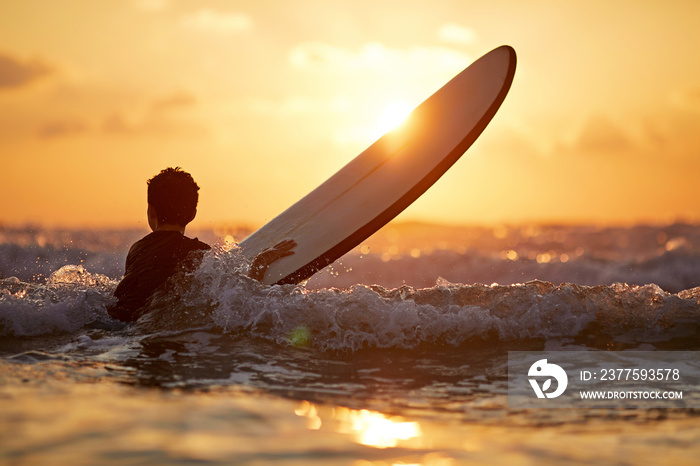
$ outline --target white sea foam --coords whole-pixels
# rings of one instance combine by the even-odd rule
[[[310,344],[319,349],[353,351],[365,348],[414,348],[428,346],[455,347],[481,341],[525,341],[529,339],[569,339],[583,345],[674,344],[682,348],[697,340],[700,308],[700,264],[696,250],[699,236],[695,227],[682,225],[666,227],[641,227],[603,231],[583,228],[556,232],[515,230],[465,237],[464,242],[480,243],[480,249],[430,248],[386,249],[362,246],[302,286],[264,286],[243,276],[248,266],[235,248],[231,252],[215,247],[195,273],[178,278],[177,293],[160,293],[153,301],[150,315],[134,328],[141,333],[207,327],[223,332],[261,338],[284,344]],[[14,336],[65,334],[96,325],[109,328],[113,322],[105,310],[121,272],[111,272],[109,276],[81,265],[58,267],[47,279],[0,278],[0,334]],[[65,245],[39,244],[29,242],[24,245],[5,243],[3,267],[12,271],[12,254],[22,266],[42,246],[49,263],[75,251]],[[116,251],[94,247],[92,263],[105,263]],[[90,241],[80,243],[81,250],[89,250]]]
[[[75,332],[87,325],[99,320],[110,321],[106,311],[106,305],[113,300],[111,294],[117,282],[103,275],[90,273],[81,266],[68,265],[59,269],[51,275],[45,284],[25,283],[14,277],[0,280],[0,335],[11,336],[28,336],[45,335]]]
[[[163,325],[181,329],[209,323],[224,332],[262,338],[282,344],[293,344],[300,330],[316,349],[354,351],[367,348],[415,348],[429,346],[454,347],[486,340],[509,341],[563,338],[637,344],[695,338],[700,320],[700,288],[676,294],[669,293],[652,284],[640,286],[618,284],[589,287],[570,283],[558,285],[541,281],[510,285],[472,285],[454,284],[440,278],[435,286],[421,289],[405,286],[393,289],[357,284],[345,289],[333,288],[310,289],[299,286],[264,286],[239,274],[242,267],[237,256],[220,251],[208,254],[201,267],[185,281],[176,300],[170,294],[154,303],[155,309],[143,330],[152,330]]]

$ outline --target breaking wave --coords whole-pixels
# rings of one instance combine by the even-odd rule
[[[351,352],[371,348],[448,348],[490,342],[525,342],[537,340],[608,349],[644,347],[695,349],[700,341],[700,287],[696,287],[699,268],[696,228],[680,225],[660,230],[647,227],[602,234],[581,229],[576,243],[561,242],[561,251],[550,244],[534,245],[523,232],[513,231],[504,236],[512,242],[494,245],[492,255],[448,249],[389,257],[388,252],[346,256],[341,264],[314,277],[307,286],[264,286],[244,276],[247,265],[237,250],[218,247],[208,253],[198,271],[176,279],[175,292],[155,295],[148,315],[126,329],[131,336],[201,328],[217,333],[265,339],[280,345],[310,346],[322,350]],[[110,258],[123,256],[110,246],[105,253],[92,251],[87,259],[98,266],[69,265],[55,269],[41,284],[17,277],[0,278],[0,336],[18,338],[74,334],[90,329],[116,330],[126,327],[106,314],[121,266]],[[15,247],[23,264],[35,253],[36,244]],[[606,252],[610,257],[588,256],[587,249]],[[64,255],[71,251],[49,244],[43,246]],[[452,277],[475,284],[454,283],[439,276]],[[548,263],[530,251],[547,254]],[[491,235],[492,243],[503,235]]]

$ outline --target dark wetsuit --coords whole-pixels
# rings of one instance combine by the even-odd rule
[[[198,240],[189,238],[176,231],[156,231],[141,239],[131,247],[127,257],[124,277],[115,290],[114,294],[118,299],[117,304],[108,308],[108,312],[112,317],[125,321],[136,321],[144,312],[143,307],[147,304],[149,299],[156,290],[167,282],[169,278],[182,269],[191,270],[198,266],[203,256],[203,251],[210,249],[209,245]]]

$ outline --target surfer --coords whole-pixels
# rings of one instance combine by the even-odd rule
[[[194,270],[200,263],[206,250],[211,249],[209,245],[197,239],[185,236],[185,227],[195,218],[198,199],[199,187],[190,174],[177,167],[163,170],[147,182],[148,222],[152,232],[134,244],[130,249],[126,258],[125,275],[113,294],[118,299],[115,305],[108,307],[108,311],[111,316],[122,321],[134,321],[147,312],[146,306],[153,293],[166,283],[169,278],[181,270]],[[285,240],[263,251],[253,259],[248,276],[260,282],[270,264],[283,257],[295,254],[292,250],[296,245],[295,240]]]

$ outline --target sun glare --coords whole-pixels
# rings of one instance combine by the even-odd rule
[[[394,101],[385,106],[380,115],[377,125],[378,131],[383,134],[401,125],[408,117],[412,110],[412,109],[406,102],[400,101]]]
[[[298,416],[307,418],[307,429],[318,430],[323,426],[324,422],[328,422],[332,429],[340,433],[352,435],[357,443],[378,448],[392,448],[410,441],[412,446],[420,448],[421,444],[420,439],[423,435],[418,422],[407,421],[397,416],[389,416],[379,412],[367,410],[355,410],[340,406],[332,408],[330,412],[322,413],[323,409],[308,401],[303,401],[295,411]],[[325,421],[320,418],[326,417]]]

